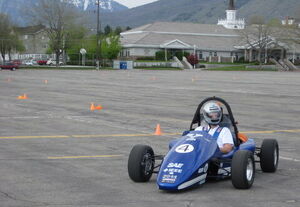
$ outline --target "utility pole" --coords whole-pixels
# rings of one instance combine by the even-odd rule
[[[196,45],[194,45],[194,58],[196,61]],[[195,69],[196,65],[195,64],[195,60],[194,62],[193,69]]]
[[[97,55],[96,69],[99,70],[101,66],[100,65],[101,49],[100,33],[101,29],[100,20],[100,0],[97,0],[97,28],[97,44],[96,57]]]

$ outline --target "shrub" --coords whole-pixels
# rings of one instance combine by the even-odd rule
[[[199,63],[199,60],[197,56],[193,54],[191,56],[190,54],[187,58],[188,62],[192,65],[194,66],[195,65]]]
[[[144,60],[142,61],[147,60],[151,61],[155,60],[155,57],[149,56],[144,56],[140,57],[137,57],[136,60]]]
[[[155,54],[155,58],[156,60],[165,61],[165,51],[157,51]],[[170,60],[172,57],[171,53],[168,51],[167,52],[167,60]]]
[[[245,61],[245,58],[243,57],[241,57],[237,60],[235,60],[235,63],[249,63],[249,61]]]

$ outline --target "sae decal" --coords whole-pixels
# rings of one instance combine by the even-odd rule
[[[179,146],[174,150],[178,153],[189,153],[193,151],[194,150],[194,146],[190,144],[183,144]]]

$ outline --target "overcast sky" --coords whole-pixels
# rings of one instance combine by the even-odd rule
[[[129,8],[140,6],[144,4],[150,3],[158,0],[115,0],[115,1],[120,3],[128,7]]]

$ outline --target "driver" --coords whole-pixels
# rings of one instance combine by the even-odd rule
[[[219,124],[221,122],[223,114],[222,111],[221,107],[215,102],[209,102],[204,105],[203,112],[204,119],[208,126],[200,126],[195,129],[195,131],[205,131],[212,136],[217,139],[217,143],[221,152],[224,153],[228,153],[233,150],[233,148],[234,144],[232,135],[230,130],[226,127],[220,127]]]

